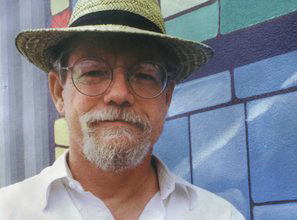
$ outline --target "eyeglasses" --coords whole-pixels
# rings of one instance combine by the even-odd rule
[[[106,92],[112,83],[113,79],[113,70],[108,63],[101,59],[91,59],[89,58],[80,60],[71,67],[61,67],[62,70],[70,71],[73,83],[77,90],[81,93],[88,96],[97,96],[101,95]],[[129,86],[134,93],[139,96],[143,98],[149,99],[154,98],[158,96],[163,92],[166,87],[168,80],[168,75],[166,69],[160,64],[156,62],[147,61],[136,64],[127,70],[126,76],[126,80]]]

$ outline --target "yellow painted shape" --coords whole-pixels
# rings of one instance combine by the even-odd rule
[[[56,120],[54,124],[54,134],[55,144],[65,146],[69,146],[68,128],[66,121],[64,118],[59,118],[61,119]]]
[[[58,147],[55,147],[55,159],[57,159],[68,149]]]
[[[70,4],[69,0],[51,0],[51,12],[52,16],[53,16],[61,12],[66,9],[70,6]]]

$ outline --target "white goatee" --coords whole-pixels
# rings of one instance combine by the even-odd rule
[[[118,172],[134,168],[142,163],[146,157],[150,149],[151,143],[150,139],[151,127],[150,123],[146,116],[140,114],[128,109],[120,109],[113,107],[106,110],[102,110],[95,112],[89,112],[83,115],[80,119],[81,126],[83,134],[83,144],[82,148],[85,158],[104,171],[113,172]],[[120,126],[105,128],[107,127],[100,127],[100,123],[104,121],[122,121],[132,124],[125,126]],[[96,132],[96,129],[101,129],[100,132]]]

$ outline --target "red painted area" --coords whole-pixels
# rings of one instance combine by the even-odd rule
[[[51,24],[51,28],[58,28],[67,27],[67,25],[71,16],[71,10],[68,8],[58,14],[54,16],[52,16]]]

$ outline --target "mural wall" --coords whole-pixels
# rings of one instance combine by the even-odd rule
[[[185,82],[177,86],[168,115],[163,134],[156,146],[155,153],[178,175],[193,183],[216,193],[232,202],[249,220],[293,220],[297,214],[297,156],[297,117],[297,0],[248,0],[160,0],[162,11],[166,18],[166,27],[169,34],[204,42],[215,49],[214,59]],[[52,1],[52,26],[62,26],[66,24],[75,1]],[[57,120],[55,126],[56,149],[57,157],[67,145],[67,128],[63,120]]]
[[[170,34],[194,40],[201,40],[213,47],[216,53],[214,59],[206,66],[197,72],[187,81],[177,87],[169,113],[163,135],[156,148],[155,153],[165,160],[171,169],[181,176],[191,181],[196,185],[201,186],[214,192],[231,201],[249,220],[291,220],[296,218],[297,210],[297,162],[296,158],[297,152],[297,116],[297,0],[278,1],[274,0],[246,0],[195,1],[161,0],[161,4],[166,20],[167,31]]]

